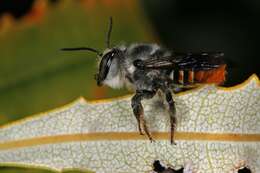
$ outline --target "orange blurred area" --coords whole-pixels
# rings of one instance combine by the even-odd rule
[[[32,22],[30,23],[36,22],[40,22],[40,21],[44,15],[47,9],[47,5],[48,5],[46,0],[38,0],[36,1],[35,1],[33,6],[31,10],[29,11],[27,15],[24,16],[24,20],[27,22]]]

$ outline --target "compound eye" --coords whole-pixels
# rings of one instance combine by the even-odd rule
[[[115,52],[111,52],[109,56],[111,58],[113,58],[115,54]]]
[[[109,68],[112,62],[112,55],[108,60],[106,66],[107,64],[108,69]]]

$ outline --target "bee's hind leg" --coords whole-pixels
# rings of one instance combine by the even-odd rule
[[[171,135],[170,140],[171,144],[177,145],[176,144],[174,141],[174,133],[176,125],[176,110],[175,103],[173,99],[172,94],[170,89],[166,89],[165,91],[164,89],[166,100],[169,106],[170,121],[171,129]]]
[[[143,134],[143,130],[150,140],[151,141],[153,141],[153,138],[152,138],[147,126],[146,127],[146,122],[144,118],[144,114],[143,107],[141,103],[141,100],[145,99],[149,99],[153,97],[155,95],[156,91],[142,90],[137,90],[135,95],[133,97],[131,101],[131,105],[132,105],[133,112],[137,120],[138,124],[139,131],[141,135]]]

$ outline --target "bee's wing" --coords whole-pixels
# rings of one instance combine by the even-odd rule
[[[143,61],[140,60],[136,62],[135,63],[136,66],[142,68],[153,68],[166,69],[171,68],[183,70],[191,70],[191,69],[196,71],[203,70],[208,70],[212,69],[217,68],[221,65],[225,64],[225,63],[223,59],[223,53],[217,53],[213,52],[211,53],[186,53],[188,54],[182,53],[176,53],[170,56],[162,57],[152,57]]]

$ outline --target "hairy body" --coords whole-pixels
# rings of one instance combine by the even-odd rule
[[[98,83],[102,83],[113,88],[119,88],[125,86],[137,92],[132,99],[132,104],[133,112],[137,119],[140,134],[146,134],[152,142],[153,140],[146,125],[144,117],[143,107],[141,103],[142,99],[150,99],[159,91],[163,93],[168,104],[171,126],[171,143],[174,143],[173,138],[176,121],[176,116],[175,118],[176,110],[175,105],[171,91],[176,92],[184,88],[194,87],[196,84],[203,83],[208,83],[202,76],[211,70],[219,68],[223,62],[218,58],[224,55],[221,53],[200,53],[194,54],[190,53],[184,54],[177,54],[159,46],[156,44],[133,44],[127,47],[125,46],[118,46],[106,51],[106,52],[99,64],[99,78],[97,79]],[[220,82],[224,82],[223,69],[221,72]],[[103,70],[109,63],[109,69],[105,75]],[[212,84],[220,81],[213,80]],[[206,76],[207,81],[210,78]]]

